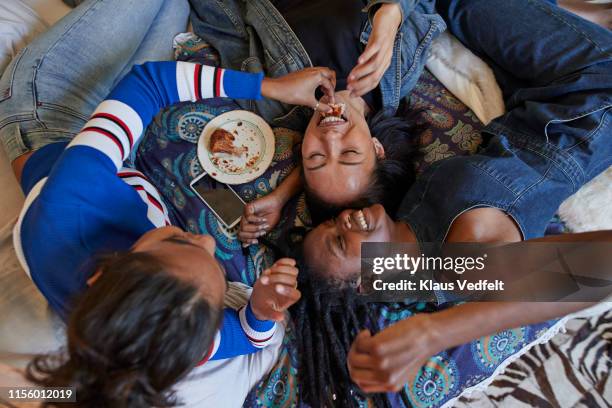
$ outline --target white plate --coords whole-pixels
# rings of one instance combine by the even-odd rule
[[[229,184],[242,184],[253,180],[265,172],[272,162],[275,148],[275,138],[272,129],[261,117],[251,112],[243,110],[234,110],[223,114],[216,117],[205,126],[198,142],[197,152],[198,158],[204,169],[209,175],[218,181]],[[246,146],[248,151],[240,157],[222,153],[212,154],[209,150],[210,136],[219,128],[229,132],[235,136],[234,145],[238,147]]]

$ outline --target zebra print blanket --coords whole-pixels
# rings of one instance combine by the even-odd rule
[[[612,407],[612,377],[610,373],[612,366],[612,308],[606,312],[590,318],[581,318],[570,320],[567,325],[565,333],[559,333],[551,341],[535,346],[508,366],[486,389],[473,392],[458,399],[452,406],[457,408],[524,407],[561,407],[565,408],[594,407]]]

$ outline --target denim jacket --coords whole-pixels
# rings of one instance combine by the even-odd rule
[[[297,37],[283,17],[269,0],[221,0],[211,1],[191,0],[193,31],[218,51],[222,67],[253,72],[264,71],[267,76],[276,77],[301,69],[312,66],[309,56]],[[447,28],[444,21],[435,11],[435,0],[370,0],[364,10],[370,14],[359,39],[365,46],[371,33],[374,14],[382,3],[400,3],[402,11],[402,21],[396,37],[391,63],[380,82],[384,110],[389,116],[395,114],[401,100],[411,92],[423,70],[432,41]],[[257,101],[237,101],[243,108],[256,111],[272,125],[303,129],[312,111],[303,107],[293,107],[267,99]]]

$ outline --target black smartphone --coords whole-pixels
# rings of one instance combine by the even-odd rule
[[[190,187],[195,193],[209,208],[215,215],[227,228],[231,228],[239,223],[246,204],[236,192],[227,184],[216,181],[205,172],[191,182]]]

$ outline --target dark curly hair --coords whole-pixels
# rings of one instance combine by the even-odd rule
[[[104,258],[96,269],[103,273],[78,300],[69,317],[67,328],[67,348],[58,353],[38,356],[27,367],[27,378],[44,387],[76,387],[77,406],[88,407],[136,408],[172,406],[178,403],[172,388],[202,359],[209,347],[220,324],[222,313],[219,305],[212,305],[202,296],[197,287],[168,273],[163,263],[152,254],[131,252]],[[65,404],[53,403],[46,406],[61,406]],[[76,406],[72,403],[65,406]]]
[[[357,199],[338,205],[325,202],[308,186],[305,177],[302,177],[305,193],[305,202],[310,214],[313,225],[317,225],[336,216],[343,210],[349,208],[363,208],[378,203],[383,205],[388,214],[395,214],[408,188],[413,184],[416,177],[415,161],[418,156],[418,148],[419,136],[422,132],[424,126],[417,120],[421,111],[417,110],[409,111],[407,107],[403,107],[397,116],[389,117],[382,111],[369,118],[368,123],[372,136],[377,138],[385,149],[385,159],[377,159],[373,174],[367,188]]]

